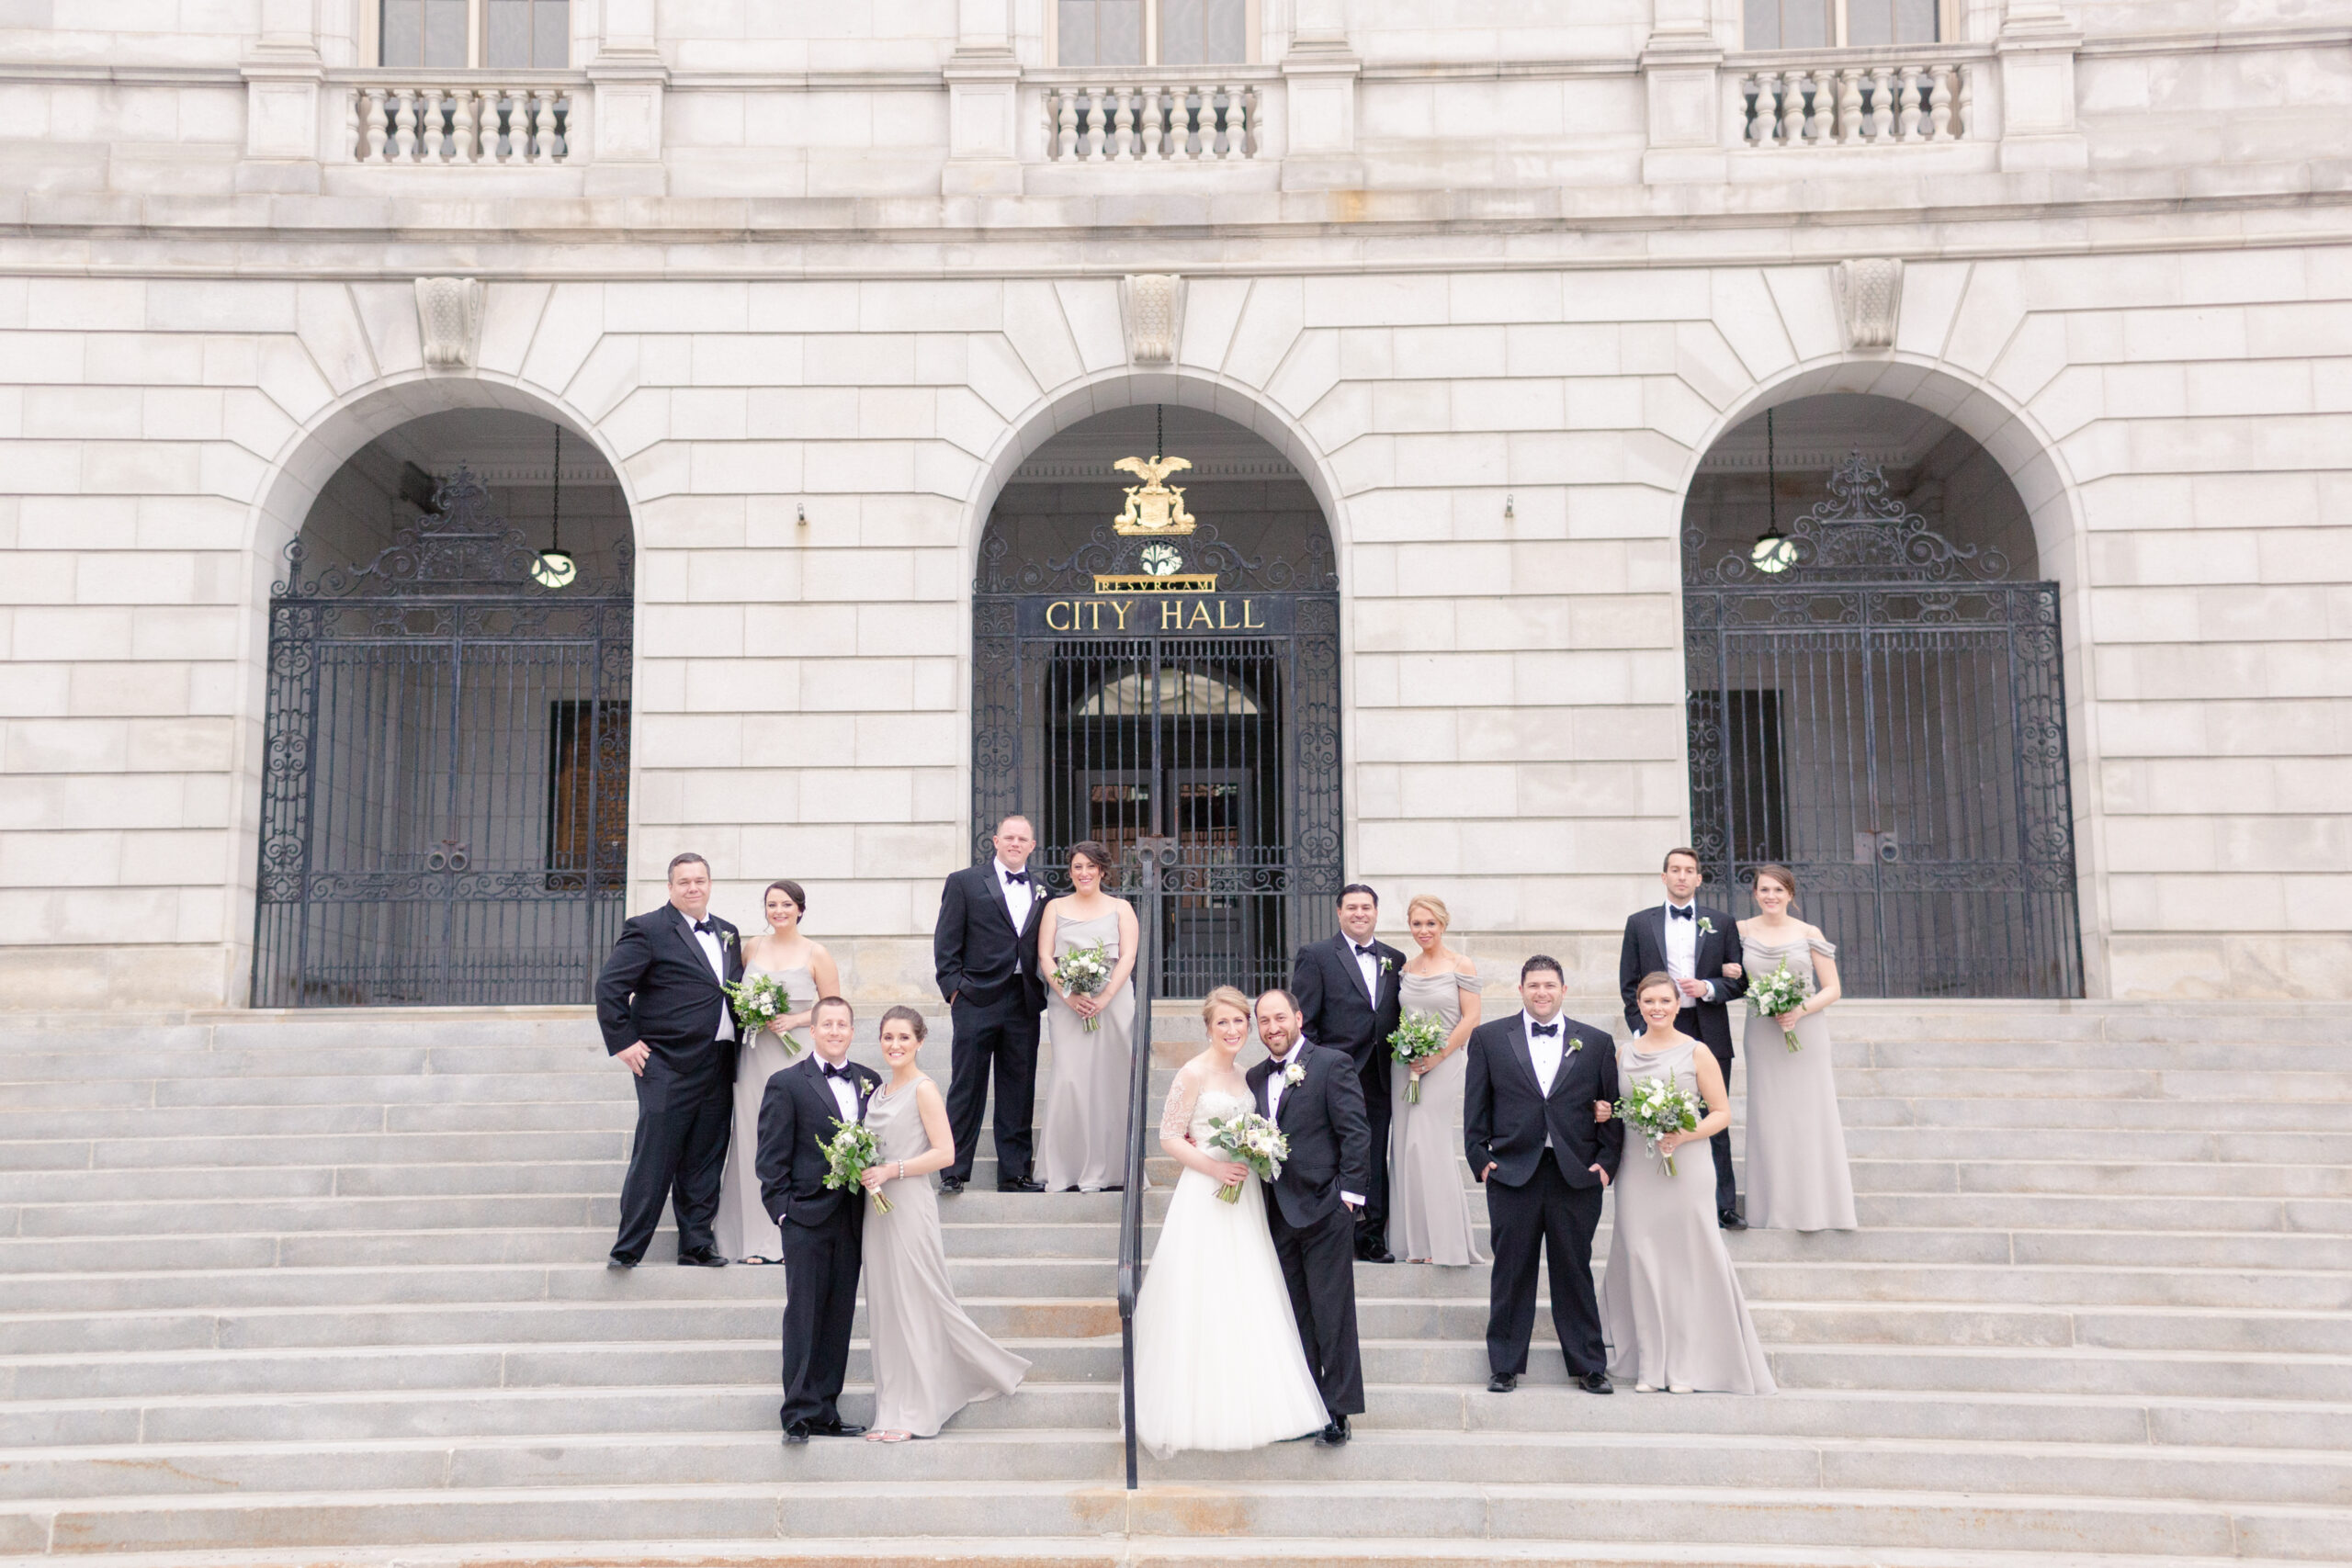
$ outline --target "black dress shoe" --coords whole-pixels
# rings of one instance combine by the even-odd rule
[[[1020,1178],[1010,1180],[1000,1180],[997,1189],[1000,1192],[1013,1192],[1038,1193],[1046,1190],[1042,1182],[1029,1178]]]
[[[638,1260],[633,1258],[624,1258],[616,1257],[609,1257],[605,1266],[608,1269],[631,1270],[638,1266]]]
[[[943,1194],[951,1195],[960,1194],[965,1190],[967,1183],[964,1179],[948,1176],[943,1176],[940,1182],[940,1190]]]
[[[1507,1393],[1515,1390],[1519,1375],[1515,1373],[1498,1372],[1491,1375],[1487,1391],[1498,1393]]]
[[[1747,1223],[1736,1211],[1726,1210],[1718,1213],[1719,1228],[1734,1231],[1743,1231],[1749,1228]]]
[[[723,1268],[729,1265],[729,1260],[713,1250],[704,1249],[691,1252],[681,1252],[676,1260],[679,1266],[708,1268]]]
[[[1360,1260],[1378,1264],[1393,1264],[1397,1260],[1385,1244],[1374,1242],[1358,1247],[1357,1257]]]
[[[863,1435],[867,1429],[865,1426],[846,1423],[837,1418],[829,1422],[807,1424],[808,1429],[812,1435],[840,1438],[852,1438]]]
[[[1606,1395],[1613,1394],[1613,1384],[1606,1372],[1594,1372],[1582,1375],[1577,1381],[1577,1384],[1585,1393]]]
[[[1351,1435],[1348,1417],[1345,1414],[1333,1416],[1317,1438],[1318,1446],[1334,1447],[1342,1446],[1350,1440]]]
[[[783,1429],[782,1442],[788,1446],[808,1443],[811,1435],[811,1429],[808,1422],[796,1422],[786,1426]]]

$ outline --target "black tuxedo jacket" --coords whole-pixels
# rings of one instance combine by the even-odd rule
[[[1379,972],[1377,1000],[1367,998],[1357,956],[1345,934],[1298,950],[1290,987],[1300,1002],[1306,1038],[1317,1044],[1347,1053],[1361,1073],[1374,1062],[1388,1058],[1388,1041],[1400,1023],[1399,998],[1404,953],[1374,939],[1374,946],[1385,964]]]
[[[659,908],[629,919],[598,977],[595,995],[598,1021],[608,1054],[616,1055],[640,1040],[652,1049],[646,1073],[682,1077],[719,1070],[731,1077],[735,1044],[714,1038],[729,1000],[686,918],[666,903]],[[718,936],[729,984],[740,982],[744,969],[738,929],[715,916],[709,918]]]
[[[1747,983],[1743,953],[1736,919],[1724,911],[1694,904],[1694,919],[1713,926],[1698,931],[1694,959],[1694,978],[1712,981],[1713,995],[1693,1007],[1699,1036],[1719,1061],[1729,1062],[1735,1052],[1727,1003],[1745,993]],[[1628,1025],[1637,1036],[1645,1028],[1636,1000],[1638,982],[1645,974],[1666,971],[1665,931],[1666,914],[1662,902],[1628,917],[1621,952],[1620,984]],[[1724,964],[1740,964],[1744,973],[1739,979],[1728,979],[1721,974]]]
[[[1047,893],[1034,873],[1029,916],[1017,931],[992,859],[951,874],[945,882],[933,939],[936,978],[942,998],[982,1006],[1012,1000],[1032,1014],[1045,1009],[1046,987],[1037,955],[1037,937]]]
[[[1289,1156],[1272,1188],[1283,1218],[1295,1230],[1317,1223],[1341,1204],[1343,1191],[1365,1196],[1370,1174],[1371,1135],[1360,1076],[1344,1052],[1303,1043],[1293,1060],[1306,1070],[1305,1080],[1283,1089],[1276,1122],[1288,1142]],[[1245,1076],[1260,1115],[1267,1114],[1272,1062],[1261,1062]]]
[[[1614,1179],[1623,1142],[1623,1125],[1616,1119],[1595,1124],[1593,1101],[1615,1102],[1620,1092],[1615,1043],[1608,1029],[1562,1016],[1564,1059],[1548,1097],[1542,1092],[1521,1012],[1478,1025],[1468,1040],[1464,1121],[1465,1152],[1474,1175],[1494,1163],[1493,1179],[1513,1187],[1524,1186],[1536,1175],[1548,1134],[1561,1174],[1571,1187],[1587,1188],[1600,1183],[1589,1168],[1597,1164]]]
[[[822,1184],[831,1166],[823,1147],[835,1134],[841,1108],[821,1073],[822,1060],[813,1049],[799,1061],[773,1074],[766,1086],[759,1116],[755,1169],[767,1212],[779,1224],[822,1224],[846,1201],[863,1200],[862,1192],[827,1188]],[[849,1066],[855,1076],[857,1116],[863,1122],[872,1096],[881,1082],[878,1073],[853,1062]]]

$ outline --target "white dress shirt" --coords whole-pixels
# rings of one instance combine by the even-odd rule
[[[995,860],[992,864],[1006,901],[1017,938],[1023,931],[1035,897],[1035,874],[1025,870],[1019,874],[1030,877],[1028,881],[1014,883],[1009,879],[1016,874],[1000,860]],[[1024,955],[1016,942],[1015,961],[1017,973],[1025,973]]]
[[[1300,1043],[1293,1042],[1287,1053],[1280,1056],[1269,1055],[1272,1069],[1267,1080],[1268,1119],[1278,1122],[1281,1100],[1288,1086],[1284,1077],[1287,1068],[1300,1054]],[[1342,1190],[1341,1197],[1345,1202],[1359,1206],[1364,1201],[1362,1195]]]
[[[1379,973],[1380,958],[1376,952],[1351,952],[1367,994],[1368,1002],[1376,1010],[1378,1006]],[[1351,950],[1357,946],[1351,939],[1344,939],[1349,941]],[[1360,944],[1369,948],[1371,943]]]
[[[820,1062],[821,1081],[831,1094],[841,1112],[841,1120],[846,1123],[855,1123],[860,1120],[857,1111],[856,1089],[854,1079],[850,1077],[822,1076],[822,1069],[826,1065],[820,1057]],[[842,1066],[847,1067],[845,1059]]]
[[[695,922],[688,919],[689,931],[702,950],[722,988],[726,984],[727,964],[720,938],[716,930],[694,931]],[[731,1004],[723,998],[719,1005],[719,1021],[713,1034],[716,1039],[725,1041],[736,1039]]]
[[[1544,1035],[1535,1034],[1533,1026],[1537,1021],[1531,1013],[1522,1013],[1523,1032],[1529,1046],[1532,1065],[1543,1093],[1548,1100],[1565,1059],[1566,1026],[1565,1014],[1555,1015],[1552,1021],[1553,1032]],[[1548,1150],[1553,1145],[1547,1132],[1544,1146]]]
[[[1672,912],[1678,908],[1669,897],[1664,905],[1664,950],[1668,974],[1676,980],[1695,978],[1695,957],[1698,942],[1698,919],[1694,903],[1679,906],[1691,911],[1689,919],[1677,918]],[[1697,998],[1679,993],[1679,1006],[1686,1009],[1697,1006]],[[1708,996],[1712,998],[1713,981],[1704,983]]]

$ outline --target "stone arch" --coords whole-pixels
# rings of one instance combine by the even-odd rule
[[[1942,361],[1901,353],[1799,363],[1757,380],[1721,410],[1689,448],[1674,490],[1676,532],[1701,464],[1725,434],[1768,410],[1822,393],[1850,393],[1891,399],[1933,412],[1977,441],[2016,489],[2032,528],[2041,575],[2058,585],[2085,996],[2102,997],[2109,987],[2107,949],[2109,924],[2096,779],[2099,751],[2095,694],[2096,674],[2086,596],[2087,553],[2082,502],[2056,440],[2021,402],[1984,378]],[[1679,620],[1682,592],[1679,572],[1675,573]]]

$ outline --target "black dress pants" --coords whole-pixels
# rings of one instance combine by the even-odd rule
[[[1606,1371],[1606,1354],[1590,1264],[1591,1244],[1603,1207],[1603,1189],[1570,1186],[1548,1150],[1528,1185],[1511,1188],[1491,1175],[1486,1182],[1493,1256],[1487,1343],[1492,1372],[1515,1375],[1525,1372],[1534,1321],[1540,1247],[1548,1265],[1552,1315],[1569,1372],[1575,1377]]]
[[[1736,1212],[1737,1202],[1730,1132],[1728,1126],[1709,1138],[1715,1174],[1715,1207],[1718,1214]],[[1694,1007],[1679,1010],[1675,1022],[1676,1030],[1703,1043],[1719,1064],[1727,1095],[1731,1081],[1733,1057],[1729,1050],[1718,1050],[1710,1043],[1705,1042],[1697,1021],[1699,1010]]]
[[[1389,1210],[1389,1147],[1393,1109],[1390,1084],[1391,1055],[1385,1043],[1374,1048],[1370,1062],[1359,1067],[1370,1134],[1369,1168],[1365,1202],[1353,1220],[1357,1247],[1365,1252],[1385,1245],[1385,1231]]]
[[[1284,1219],[1273,1193],[1266,1196],[1270,1227],[1308,1363],[1329,1416],[1358,1415],[1365,1408],[1353,1283],[1356,1224],[1344,1204],[1307,1226],[1294,1229]]]
[[[837,1401],[844,1382],[851,1344],[866,1198],[861,1190],[844,1193],[830,1215],[815,1224],[804,1225],[787,1215],[781,1226],[786,1299],[782,1319],[782,1427],[803,1421],[822,1425],[839,1419]]]
[[[658,1226],[665,1198],[671,1201],[682,1254],[715,1247],[714,1228],[731,1125],[732,1073],[720,1071],[720,1062],[731,1054],[714,1042],[695,1066],[683,1074],[658,1052],[648,1059],[644,1073],[634,1078],[639,1110],[621,1198],[619,1224],[611,1258],[632,1265],[641,1259]]]
[[[1017,987],[1011,997],[978,1005],[958,998],[951,1007],[953,1034],[950,1085],[944,1100],[955,1145],[955,1161],[944,1175],[960,1182],[970,1180],[992,1071],[994,1079],[994,1140],[1000,1184],[1029,1178],[1032,1168],[1034,1094],[1039,1045],[1040,1014],[1028,1010]]]

